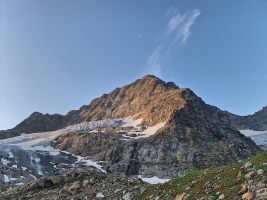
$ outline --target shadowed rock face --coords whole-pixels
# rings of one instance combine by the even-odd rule
[[[8,130],[0,131],[0,139],[3,139],[18,136],[24,133],[44,132],[49,131],[56,130],[64,127],[63,121],[64,117],[64,116],[58,114],[52,115],[46,114],[44,115],[40,113],[36,112],[34,112],[26,119],[19,124],[14,128]]]
[[[252,115],[244,116],[239,116],[231,114],[229,114],[230,116],[230,121],[233,126],[240,130],[245,129],[249,129],[258,131],[262,131],[267,130],[267,107],[266,105],[263,109],[257,112]]]

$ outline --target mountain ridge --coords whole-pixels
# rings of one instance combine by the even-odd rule
[[[187,89],[181,89],[172,82],[165,82],[158,78],[152,75],[148,75],[140,79],[139,79],[132,83],[120,88],[117,88],[108,94],[105,94],[100,97],[93,99],[89,105],[85,105],[81,106],[79,110],[75,110],[69,111],[66,115],[54,114],[52,115],[35,112],[12,129],[9,129],[4,131],[0,131],[0,138],[7,138],[2,135],[8,135],[12,136],[12,132],[16,136],[22,133],[26,133],[41,132],[57,130],[65,127],[71,125],[79,123],[86,121],[94,120],[98,120],[106,118],[115,118],[126,117],[132,115],[136,115],[139,109],[145,109],[145,106],[151,102],[144,102],[147,100],[145,98],[149,98],[152,93],[156,94],[154,98],[158,98],[157,93],[162,92],[168,92],[177,93],[177,90],[189,90]],[[127,108],[129,106],[128,103],[135,94],[137,99],[143,102],[136,102],[131,108],[131,110]],[[111,109],[108,108],[110,103],[113,99],[117,100],[121,97],[127,99],[122,102],[116,102]],[[117,107],[121,107],[120,111],[124,111],[125,108],[129,110],[122,113],[117,109],[114,115],[114,110]],[[144,86],[144,85],[148,86],[139,92],[138,90]],[[151,125],[156,123],[146,121],[146,123]],[[144,106],[141,108],[137,107],[140,105]],[[165,113],[161,112],[160,114],[162,115]],[[126,92],[130,90],[133,92]],[[150,111],[147,116],[151,114]],[[142,101],[143,97],[145,101]],[[47,126],[43,126],[44,123]],[[52,121],[55,120],[55,123]],[[40,126],[36,125],[40,124]],[[27,127],[31,126],[31,128]]]
[[[49,146],[46,150],[50,148],[88,158],[96,162],[101,162],[103,169],[109,173],[122,173],[128,175],[140,175],[144,177],[156,176],[166,178],[170,178],[177,174],[181,175],[191,170],[213,166],[220,166],[255,154],[261,150],[251,139],[244,136],[231,124],[232,116],[216,107],[207,104],[191,90],[187,88],[180,88],[173,83],[167,83],[156,77],[149,75],[130,84],[116,89],[111,92],[93,100],[89,105],[83,106],[78,110],[71,111],[66,115],[46,115],[36,112],[16,127],[15,134],[20,134],[22,130],[26,133],[37,131],[42,132],[48,132],[43,134],[34,133],[35,140],[31,141],[31,136],[21,136],[22,141],[26,140],[28,144],[35,144],[26,147],[31,150],[32,146],[36,149],[44,149],[42,145]],[[3,144],[16,155],[17,152],[26,156],[31,155],[33,151],[25,151],[23,143],[19,143],[15,153],[9,146],[10,142],[5,140]],[[53,171],[54,167],[44,161],[40,161],[48,171]],[[41,151],[36,153],[39,159]],[[47,135],[50,139],[40,137]]]
[[[160,101],[166,100],[166,102],[159,102],[158,104],[163,105],[164,103],[168,103],[173,106],[165,111],[168,112],[172,112],[172,109],[178,109],[176,104],[175,106],[175,98],[171,103],[166,99],[173,95],[180,96],[185,95],[180,99],[178,99],[176,103],[183,107],[186,102],[183,101],[186,95],[190,98],[197,98],[201,101],[205,102],[188,88],[180,88],[172,82],[166,82],[153,75],[147,75],[140,79],[138,79],[132,83],[122,87],[118,88],[107,94],[105,94],[100,97],[93,99],[90,104],[81,106],[79,110],[73,110],[64,115],[56,114],[44,114],[37,112],[32,113],[29,117],[24,120],[12,129],[4,130],[0,131],[0,139],[19,135],[22,133],[27,133],[51,131],[60,129],[70,125],[77,124],[85,121],[96,120],[107,118],[115,118],[126,117],[134,114],[137,117],[144,117],[145,119],[143,123],[147,125],[155,125],[154,115],[157,115],[153,106],[149,110],[148,108],[146,114],[137,113],[137,111],[144,111],[154,97],[159,99],[159,94],[162,93],[167,97],[162,97]],[[227,111],[223,111],[225,116],[224,119],[229,124],[237,129],[249,129],[262,131],[267,129],[267,105],[263,109],[251,115],[245,116],[241,116],[233,114]],[[158,112],[161,118],[167,120],[168,116],[163,116],[165,112]],[[133,105],[128,103],[132,100],[140,101]],[[124,98],[126,97],[130,97],[121,102],[120,98]]]

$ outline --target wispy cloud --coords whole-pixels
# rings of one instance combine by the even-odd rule
[[[146,64],[146,68],[148,73],[151,74],[155,75],[160,77],[161,75],[161,71],[162,67],[161,66],[163,59],[162,51],[162,47],[160,46],[158,46],[158,47],[154,49],[154,50],[149,57]]]
[[[201,14],[199,10],[194,9],[186,12],[183,14],[178,13],[170,19],[170,20],[167,27],[168,31],[169,34],[174,33],[174,40],[175,42],[179,42],[181,44],[185,44],[187,41],[191,33],[190,29],[199,15]]]
[[[162,66],[164,61],[173,47],[178,45],[179,46],[185,45],[188,40],[188,39],[191,34],[191,28],[195,21],[201,13],[199,10],[195,9],[187,11],[184,13],[176,12],[169,20],[166,27],[164,31],[166,33],[164,38],[163,36],[159,44],[152,52],[147,61],[146,66],[146,73],[148,73],[153,74],[157,76],[161,76],[162,70]]]

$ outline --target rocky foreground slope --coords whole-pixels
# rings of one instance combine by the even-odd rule
[[[40,179],[30,182],[24,185],[10,188],[6,188],[5,191],[1,191],[0,198],[2,200],[48,200],[64,200],[62,199],[71,200],[88,200],[101,199],[130,200],[136,195],[144,190],[145,183],[138,179],[134,179],[129,177],[118,174],[106,174],[97,172],[93,169],[87,168],[81,168],[77,169],[60,171],[60,175],[56,176],[44,177]]]
[[[134,199],[143,200],[149,200],[154,199],[163,200],[177,200],[214,199],[237,200],[267,200],[267,152],[264,152],[245,160],[240,160],[237,162],[226,166],[220,167],[210,168],[189,173],[182,177],[177,177],[162,185],[148,186],[144,192],[137,195]]]
[[[100,173],[88,168],[84,169],[68,170],[62,171],[60,175],[56,176],[45,177],[28,183],[26,185],[9,188],[5,188],[0,194],[0,199],[7,200],[37,200],[41,199],[46,200],[52,200],[71,199],[75,200],[82,199],[95,200],[100,199],[107,200],[111,199],[124,200],[204,200],[212,199],[227,200],[267,200],[267,152],[264,152],[245,160],[241,160],[228,166],[211,168],[191,172],[182,177],[177,177],[166,183],[161,185],[150,185],[143,183],[139,178],[132,178],[116,174],[108,174]]]

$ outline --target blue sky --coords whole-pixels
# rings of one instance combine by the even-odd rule
[[[148,73],[155,74],[167,81],[172,81],[181,87],[189,87],[206,102],[237,114],[243,115],[250,114],[260,109],[267,104],[267,0],[227,0],[221,1],[217,0],[166,0],[162,1],[158,0],[135,1],[125,0],[45,0],[0,0],[0,129],[11,128],[35,111],[46,113],[59,113],[63,114],[72,109],[78,109],[81,105],[89,103],[92,99],[110,91],[119,86],[127,84]]]

